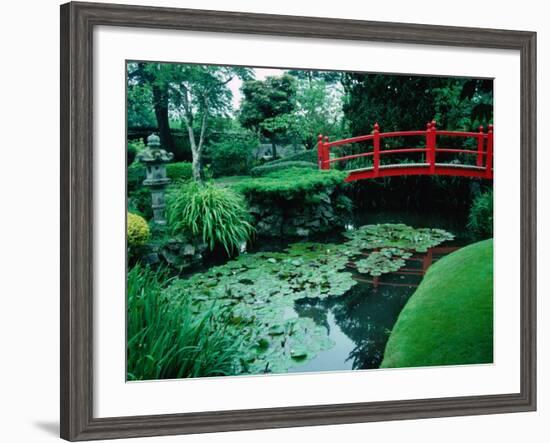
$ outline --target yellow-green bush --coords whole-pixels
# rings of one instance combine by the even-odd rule
[[[150,230],[146,220],[142,217],[136,214],[128,213],[127,220],[127,232],[128,246],[131,247],[143,246],[148,240],[150,236]]]

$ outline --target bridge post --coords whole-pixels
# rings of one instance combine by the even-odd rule
[[[430,140],[430,136],[431,122],[426,123],[426,140],[425,145],[426,143],[425,163],[431,164],[431,153]]]
[[[483,151],[484,139],[484,135],[483,133],[484,129],[482,125],[481,126],[480,124],[477,138],[478,142],[478,152],[477,157],[476,166],[481,167],[483,166]]]
[[[317,146],[318,154],[318,163],[319,169],[323,169],[323,136],[324,135],[320,134],[318,136],[318,142]]]
[[[429,127],[427,136],[428,138],[428,150],[430,154],[430,159],[429,163],[430,167],[430,174],[435,174],[436,152],[436,121],[432,120]]]
[[[487,150],[486,169],[485,174],[486,172],[486,178],[493,178],[493,140],[494,136],[493,131],[493,125],[489,124],[488,126],[487,145]]]
[[[325,140],[323,144],[323,150],[322,148],[323,156],[323,164],[322,169],[326,170],[330,169],[330,163],[328,162],[330,159],[330,152],[328,144],[329,142],[329,137],[325,135]]]
[[[379,177],[380,155],[380,140],[379,125],[377,122],[374,124],[373,139],[373,163],[374,177]]]

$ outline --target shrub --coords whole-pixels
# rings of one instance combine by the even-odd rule
[[[150,220],[153,216],[151,191],[149,187],[141,186],[136,190],[128,192],[127,205],[128,211],[138,215],[142,217],[147,220]]]
[[[303,161],[287,161],[283,162],[279,162],[275,164],[270,163],[252,168],[250,172],[252,176],[262,176],[268,174],[272,172],[281,171],[291,168],[301,168],[316,169],[318,168],[317,164],[309,162]]]
[[[147,243],[150,236],[150,230],[148,225],[145,219],[139,215],[128,212],[127,219],[127,238],[129,247],[137,247],[142,246]]]
[[[318,156],[317,149],[309,149],[311,150],[306,150],[298,153],[283,157],[283,158],[271,161],[265,164],[274,165],[285,162],[292,161],[303,161],[317,164]]]
[[[127,164],[130,165],[134,162],[135,159],[137,154],[144,149],[145,149],[145,145],[143,141],[140,139],[136,140],[134,140],[130,141],[130,139],[127,143]]]
[[[192,178],[192,164],[189,162],[176,162],[174,163],[170,163],[166,165],[167,176],[175,182],[180,181],[186,181]]]
[[[189,303],[184,299],[180,301],[170,300],[163,296],[164,289],[160,281],[166,280],[166,274],[162,271],[154,272],[148,268],[137,265],[128,272],[127,285],[128,300],[127,311],[127,379],[132,380],[142,380],[227,375],[235,374],[235,357],[241,340],[227,331],[229,324],[229,313],[215,306],[204,312],[194,313]]]
[[[260,196],[265,198],[284,199],[293,199],[299,197],[305,197],[307,194],[325,191],[344,184],[344,180],[348,173],[342,171],[332,170],[324,171],[315,169],[291,168],[286,170],[272,172],[264,176],[255,178],[251,177],[237,181],[231,185],[236,190],[248,196]]]
[[[240,175],[247,174],[252,166],[253,160],[252,153],[254,148],[258,147],[258,138],[246,134],[232,138],[227,138],[217,143],[212,144],[209,148],[208,152],[211,163],[210,167],[213,175],[217,177],[222,176]]]
[[[477,196],[474,200],[470,208],[467,226],[470,231],[478,238],[489,238],[493,236],[493,189]]]
[[[203,241],[208,244],[211,250],[217,245],[223,246],[228,254],[236,250],[238,252],[241,244],[249,239],[253,231],[246,203],[242,196],[229,187],[217,186],[210,182],[204,184],[192,182],[175,189],[168,197],[168,222],[174,233],[191,234],[195,236],[201,235]]]
[[[142,183],[146,176],[145,172],[145,168],[143,164],[139,162],[134,162],[127,167],[127,187],[129,191],[135,190],[142,186]]]

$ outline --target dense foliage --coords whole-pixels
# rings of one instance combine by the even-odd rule
[[[137,189],[142,186],[142,181],[146,178],[145,169],[144,165],[139,162],[134,162],[129,164],[127,168],[127,186],[129,191],[133,191]]]
[[[127,241],[129,247],[136,247],[143,246],[148,240],[150,236],[150,230],[148,225],[145,219],[139,215],[128,212],[127,217]]]
[[[493,192],[492,189],[477,196],[472,203],[469,213],[467,226],[477,238],[489,238],[493,236]]]
[[[168,222],[173,232],[200,237],[212,250],[216,246],[222,246],[228,254],[239,251],[243,243],[247,242],[254,231],[249,221],[249,216],[246,203],[242,196],[229,187],[222,187],[209,182],[203,184],[192,182],[174,189],[168,200]]]
[[[253,151],[259,144],[259,138],[254,132],[241,130],[232,132],[220,140],[209,145],[208,150],[208,157],[210,161],[210,169],[215,177],[234,175],[241,175],[249,173],[250,170],[254,163],[254,158]]]
[[[264,81],[250,80],[243,83],[242,90],[244,97],[239,114],[239,119],[243,127],[255,130],[271,141],[272,145],[272,155],[273,159],[277,158],[276,141],[282,137],[286,138],[288,133],[293,131],[294,119],[290,116],[295,107],[296,81],[293,76],[286,74],[280,77],[267,77]]]
[[[408,130],[419,130],[425,128],[427,122],[435,118],[440,127],[452,130],[472,130],[481,124],[486,125],[492,121],[492,81],[450,77],[431,77],[400,75],[345,73],[343,79],[345,93],[344,113],[349,122],[351,132],[355,135],[367,134],[371,132],[373,123],[378,121],[383,131]]]
[[[127,165],[131,165],[134,161],[138,153],[142,151],[145,147],[145,145],[142,140],[131,140],[133,141],[128,141],[127,146]]]
[[[235,373],[235,357],[240,344],[240,338],[226,334],[231,314],[217,306],[211,306],[206,311],[194,312],[186,298],[179,299],[177,303],[172,302],[163,295],[167,275],[162,272],[154,272],[145,267],[137,265],[128,272],[127,285],[128,302],[127,307],[127,380],[143,380],[228,375]]]

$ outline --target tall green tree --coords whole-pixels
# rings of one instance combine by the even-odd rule
[[[151,101],[158,128],[162,146],[170,152],[174,152],[174,143],[169,124],[169,84],[163,73],[165,65],[158,63],[132,62],[127,64],[128,72],[128,100],[130,105],[132,99],[138,102],[137,106],[149,100]],[[133,108],[129,106],[129,114]]]
[[[294,113],[294,123],[303,144],[308,148],[313,148],[317,141],[318,134],[325,134],[337,139],[345,136],[346,131],[342,107],[343,88],[339,82],[328,82],[322,78],[314,78],[312,79],[304,78],[297,81],[296,107]]]
[[[169,85],[171,109],[176,117],[181,119],[187,131],[192,154],[193,178],[197,181],[202,180],[202,160],[205,144],[205,136],[209,118],[226,115],[231,109],[231,103],[232,93],[227,84],[234,78],[239,77],[244,80],[251,77],[249,68],[215,66],[209,65],[175,64],[166,64],[158,81],[166,81]]]
[[[277,158],[276,142],[282,137],[295,130],[293,124],[292,113],[295,109],[296,87],[296,79],[290,75],[284,74],[280,76],[267,77],[264,81],[256,80],[245,81],[241,88],[244,97],[240,107],[239,120],[243,127],[254,130],[271,141],[273,158]]]
[[[330,71],[308,70],[290,70],[286,72],[299,80],[306,80],[311,83],[315,80],[323,80],[327,84],[334,84],[340,81],[343,73],[336,71]]]
[[[366,134],[371,132],[373,123],[378,122],[384,131],[423,129],[427,122],[436,119],[440,128],[473,130],[476,124],[489,123],[492,119],[492,81],[447,77],[435,77],[404,75],[345,73],[341,79],[345,92],[343,109],[353,135]]]

